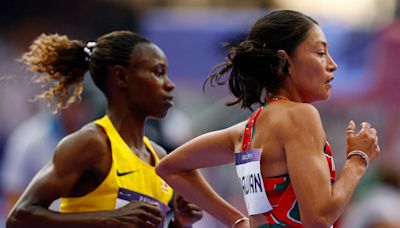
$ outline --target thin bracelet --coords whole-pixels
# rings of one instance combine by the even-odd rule
[[[354,155],[358,155],[361,156],[364,160],[366,164],[367,169],[369,165],[369,159],[368,155],[364,152],[360,150],[354,150],[352,151],[347,155],[347,160],[350,156]]]
[[[250,219],[246,217],[242,217],[242,218],[237,219],[233,224],[231,227],[233,228],[238,224],[243,221],[248,220]]]

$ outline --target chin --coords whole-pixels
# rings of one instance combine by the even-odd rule
[[[329,100],[331,96],[331,95],[330,91],[325,97],[324,101],[325,100]]]
[[[307,102],[306,100],[306,104],[307,103],[321,102],[329,100],[330,96],[330,94],[326,94],[326,95],[313,99],[312,99],[309,101]]]
[[[161,119],[165,117],[168,113],[168,110],[161,112],[152,114],[150,117],[150,118],[155,119]]]
[[[324,101],[328,100],[329,99],[331,95],[331,91],[329,90],[325,91],[322,91],[324,92],[320,94],[319,100]]]
[[[328,101],[330,99],[330,95],[328,96],[326,96],[321,99],[318,100],[320,101],[324,102],[322,101]]]

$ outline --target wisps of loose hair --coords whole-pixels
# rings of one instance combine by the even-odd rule
[[[83,50],[84,46],[83,42],[76,40],[71,40],[66,36],[55,34],[50,35],[42,34],[30,45],[29,51],[23,54],[19,61],[25,65],[28,70],[37,73],[33,78],[33,82],[40,84],[44,87],[48,86],[42,93],[36,96],[33,100],[46,99],[48,106],[55,104],[55,113],[67,107],[72,103],[80,101],[83,88],[83,83],[85,72],[89,69],[89,65],[85,58]]]

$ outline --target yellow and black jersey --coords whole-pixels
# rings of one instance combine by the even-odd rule
[[[85,212],[107,210],[118,208],[128,203],[129,201],[136,200],[144,202],[158,202],[163,212],[166,213],[169,209],[167,205],[173,196],[173,189],[157,175],[155,171],[155,167],[148,164],[143,161],[132,152],[115,128],[107,115],[93,122],[101,126],[105,131],[111,143],[112,163],[110,170],[107,176],[99,186],[91,192],[81,197],[62,198],[61,201],[60,211],[68,213],[77,212]],[[155,164],[159,163],[159,158],[152,147],[149,139],[145,136],[143,140],[147,148],[151,153]]]

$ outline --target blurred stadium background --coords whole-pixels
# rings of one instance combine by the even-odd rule
[[[93,86],[88,76],[83,104],[72,114],[53,117],[42,103],[35,103],[28,101],[41,89],[32,84],[29,76],[16,61],[40,33],[57,33],[67,35],[71,38],[90,41],[107,32],[124,29],[135,31],[149,38],[164,50],[169,60],[169,75],[176,84],[175,99],[176,105],[166,118],[160,121],[151,120],[147,132],[149,136],[170,150],[191,138],[207,131],[216,130],[246,119],[250,112],[234,107],[224,107],[224,103],[232,98],[226,95],[227,88],[206,88],[206,93],[202,91],[203,82],[212,67],[223,61],[225,51],[221,47],[223,42],[234,42],[240,40],[257,18],[269,11],[276,9],[295,9],[307,14],[318,20],[328,39],[330,52],[339,66],[333,84],[332,98],[328,101],[315,104],[320,111],[327,136],[332,145],[338,171],[344,165],[345,129],[349,120],[370,122],[377,127],[382,153],[380,159],[370,169],[357,190],[345,217],[340,220],[339,227],[378,227],[383,224],[391,224],[395,227],[400,227],[400,220],[390,213],[399,212],[400,186],[400,79],[400,0],[257,0],[61,0],[57,1],[45,0],[34,1],[24,0],[2,1],[0,11],[0,175],[0,227],[4,226],[4,220],[9,207],[41,165],[49,160],[50,156],[42,155],[32,138],[40,133],[41,129],[26,128],[26,137],[18,137],[15,129],[39,114],[45,113],[44,122],[60,121],[56,118],[64,118],[64,130],[58,137],[68,132],[66,128],[76,129],[84,123],[103,114],[104,102],[102,96]],[[233,164],[204,171],[209,181],[222,196],[240,209],[245,210]],[[223,227],[216,220],[207,215],[194,227]],[[16,165],[24,177],[13,176],[8,173]],[[19,151],[29,151],[29,155],[15,152],[14,148]],[[394,198],[380,199],[389,195]],[[377,200],[370,205],[369,199]],[[33,161],[39,165],[33,166]]]

